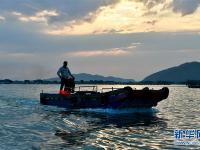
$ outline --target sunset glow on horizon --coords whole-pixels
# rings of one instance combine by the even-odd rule
[[[16,1],[6,0],[2,0],[0,7],[0,69],[2,70],[0,78],[26,79],[45,78],[48,76],[54,77],[57,70],[63,60],[68,60],[73,73],[86,73],[116,76],[140,80],[152,73],[167,68],[187,62],[196,61],[200,60],[200,0],[88,0],[78,1],[64,0],[32,1],[20,0]]]

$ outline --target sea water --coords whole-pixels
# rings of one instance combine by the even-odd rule
[[[45,92],[58,92],[59,85],[14,85],[0,85],[0,150],[27,150],[31,149],[35,150],[40,149],[44,150],[71,149],[77,150],[78,149],[156,149],[199,149],[200,145],[191,145],[183,146],[174,144],[174,129],[200,129],[200,89],[190,89],[185,86],[181,86],[173,85],[169,86],[170,93],[168,98],[159,103],[157,107],[149,109],[126,109],[122,110],[108,109],[82,109],[70,110],[61,108],[45,106],[41,105],[39,101],[39,94],[42,90]],[[99,85],[97,89],[112,87],[119,88],[124,86],[122,85]],[[132,87],[137,89],[141,89],[146,86],[134,85]],[[149,86],[150,88],[159,89],[164,86]]]

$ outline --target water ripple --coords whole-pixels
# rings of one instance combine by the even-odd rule
[[[45,150],[70,149],[142,149],[198,149],[198,146],[189,146],[185,147],[181,146],[175,146],[173,143],[173,130],[177,128],[182,129],[199,129],[200,125],[199,109],[200,101],[200,89],[189,89],[185,87],[174,86],[170,87],[170,94],[168,99],[159,103],[158,107],[151,109],[129,109],[125,110],[99,109],[69,110],[52,107],[43,106],[39,104],[39,94],[42,89],[49,91],[55,91],[58,89],[58,85],[0,85],[0,149],[4,150],[17,149],[23,150],[31,149],[36,150],[41,149]],[[161,88],[161,86],[151,86],[156,89]],[[143,86],[133,86],[137,88],[143,88]],[[116,85],[117,88],[123,85]],[[9,88],[9,94],[7,92]]]

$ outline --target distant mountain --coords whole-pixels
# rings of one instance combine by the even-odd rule
[[[73,74],[74,76],[76,81],[82,81],[80,80],[87,81],[93,80],[100,81],[109,81],[120,82],[124,83],[125,82],[136,82],[132,79],[125,79],[117,77],[110,76],[106,77],[101,75],[95,75],[83,73],[79,73],[81,74]],[[57,81],[60,79],[58,78],[49,78],[51,79],[47,79],[45,80],[52,81]]]
[[[200,80],[200,62],[190,62],[188,63],[187,63],[174,67],[164,70],[160,71],[146,77],[143,81],[152,81],[154,82],[159,81],[176,82],[184,82],[188,80]]]

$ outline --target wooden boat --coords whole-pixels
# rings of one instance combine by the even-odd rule
[[[44,105],[54,106],[72,109],[94,108],[112,108],[116,109],[129,108],[150,108],[156,106],[157,106],[158,102],[159,102],[167,98],[169,94],[169,88],[165,87],[159,90],[151,90],[147,87],[141,90],[132,89],[131,87],[125,87],[121,89],[113,89],[112,87],[112,90],[107,92],[97,92],[97,90],[87,91],[77,91],[69,96],[65,96],[58,94],[41,93],[40,96],[40,103]]]

